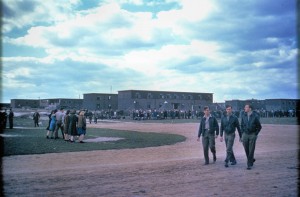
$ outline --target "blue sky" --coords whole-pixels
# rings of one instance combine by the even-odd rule
[[[296,14],[296,0],[290,0],[226,0],[222,1],[212,0],[157,0],[153,1],[139,0],[106,0],[102,1],[92,0],[64,0],[60,1],[44,0],[3,0],[2,53],[2,93],[1,102],[8,102],[12,99],[77,98],[86,93],[115,93],[119,90],[126,90],[130,89],[214,93],[214,102],[236,99],[298,98],[297,63]]]

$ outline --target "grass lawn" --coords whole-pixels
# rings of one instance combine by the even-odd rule
[[[180,135],[146,132],[142,132],[119,130],[106,129],[88,128],[85,140],[90,139],[94,139],[100,137],[111,137],[124,138],[117,141],[96,142],[78,143],[79,142],[74,143],[66,142],[62,139],[46,139],[46,133],[45,126],[41,127],[34,127],[31,119],[20,119],[15,120],[15,129],[6,129],[0,138],[3,143],[3,150],[2,155],[5,156],[15,155],[38,154],[52,153],[85,151],[96,150],[123,149],[127,149],[151,147],[167,145],[171,145],[176,143],[186,141],[185,137]],[[59,129],[59,137],[61,133]]]

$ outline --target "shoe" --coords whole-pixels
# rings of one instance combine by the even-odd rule
[[[74,140],[69,140],[70,143],[74,143]]]
[[[224,165],[226,168],[229,167],[228,163],[224,163],[226,164]]]
[[[49,139],[49,136],[46,136],[46,139]]]
[[[235,161],[230,163],[232,164],[230,165],[236,165],[238,163]]]
[[[50,139],[54,139],[52,136]]]
[[[79,143],[86,143],[84,141],[80,141]]]
[[[249,166],[248,165],[247,170],[251,170],[251,166]]]
[[[216,160],[216,155],[214,153],[213,158],[213,162],[216,162],[217,158]]]
[[[209,163],[210,162],[205,162],[204,165],[208,165]]]

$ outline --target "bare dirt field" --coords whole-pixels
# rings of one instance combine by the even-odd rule
[[[149,132],[163,132],[183,135],[187,137],[187,141],[175,145],[136,149],[80,152],[37,155],[13,156],[3,158],[3,184],[5,196],[111,196],[124,197],[151,196],[155,197],[164,196],[194,197],[206,196],[298,196],[298,177],[299,169],[297,156],[299,152],[298,135],[299,129],[297,125],[264,125],[258,138],[255,155],[256,161],[252,170],[246,170],[246,159],[243,147],[236,137],[234,149],[238,164],[234,166],[224,167],[225,151],[225,143],[216,139],[217,157],[217,163],[204,166],[202,144],[196,141],[198,124],[194,123],[176,124],[131,123],[117,122],[115,123],[104,123],[88,125],[88,127],[96,127]]]

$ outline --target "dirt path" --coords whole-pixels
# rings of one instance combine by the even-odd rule
[[[88,125],[88,127],[95,127],[152,132],[165,132],[185,135],[188,139],[184,142],[169,146],[135,149],[80,152],[37,155],[3,157],[3,166],[4,191],[6,196],[131,196],[264,196],[297,196],[298,161],[297,157],[298,151],[298,126],[264,125],[257,142],[255,167],[251,170],[246,170],[246,160],[242,144],[236,139],[234,149],[238,164],[224,169],[225,145],[218,140],[216,141],[218,162],[204,167],[204,163],[201,143],[195,141],[198,125],[194,123],[178,124],[163,124],[123,123],[105,123]]]

